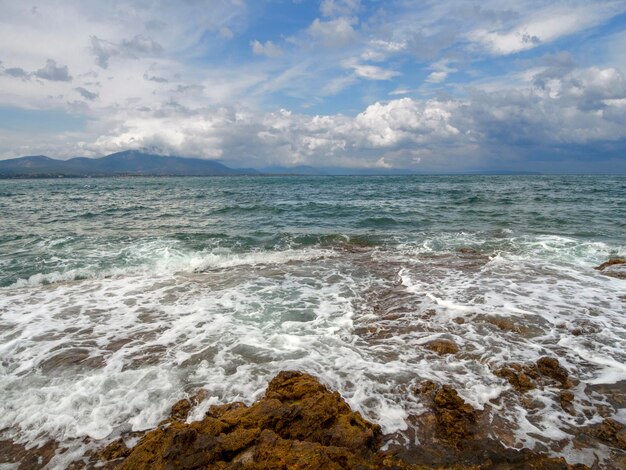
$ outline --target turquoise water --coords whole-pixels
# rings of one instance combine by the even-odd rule
[[[424,412],[424,405],[412,391],[423,379],[452,384],[471,405],[498,416],[505,425],[493,431],[493,436],[517,447],[545,448],[574,462],[603,462],[607,449],[573,449],[573,427],[599,422],[597,406],[608,402],[594,387],[626,381],[626,282],[592,269],[609,258],[626,255],[626,178],[606,176],[436,176],[428,177],[274,177],[0,180],[0,423],[4,436],[30,445],[54,439],[70,450],[57,456],[52,464],[60,467],[88,450],[125,434],[154,426],[165,417],[171,404],[202,386],[211,397],[196,409],[196,418],[212,403],[259,398],[271,376],[284,369],[302,369],[320,376],[353,406],[401,441],[410,437],[413,416]],[[527,411],[495,369],[508,362],[531,362],[544,355],[558,357],[578,382],[574,388],[576,417],[559,408],[558,390],[533,391],[543,407]],[[453,356],[438,356],[423,346],[437,337],[455,340],[462,352]],[[515,329],[501,329],[496,325],[502,317],[513,321]],[[626,421],[626,409],[611,409],[616,419]]]

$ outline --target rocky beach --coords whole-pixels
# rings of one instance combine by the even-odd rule
[[[248,177],[180,179],[16,180],[0,182],[0,199],[8,226],[0,236],[0,463],[3,469],[130,468],[623,468],[626,415],[626,331],[624,285],[623,179],[603,177]]]

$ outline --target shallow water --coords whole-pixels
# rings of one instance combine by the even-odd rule
[[[425,379],[453,385],[467,402],[499,418],[491,436],[513,446],[548,450],[573,462],[603,463],[609,451],[602,447],[578,449],[572,443],[575,428],[602,421],[598,409],[607,406],[618,420],[626,423],[626,413],[598,391],[602,385],[626,382],[626,282],[592,269],[610,257],[626,256],[626,177],[448,176],[444,177],[270,177],[101,179],[0,181],[0,428],[5,438],[30,445],[56,440],[71,450],[55,457],[50,466],[60,466],[127,431],[151,428],[167,416],[171,404],[198,388],[208,389],[210,398],[194,412],[198,418],[209,403],[256,400],[277,371],[294,368],[312,372],[345,397],[351,406],[401,439],[410,437],[411,417],[425,411],[415,387]],[[508,362],[532,362],[545,355],[557,357],[575,380],[575,417],[560,408],[557,388],[527,392],[541,406],[530,410],[521,405],[508,383],[492,371]],[[453,339],[461,348],[456,355],[439,356],[423,346],[435,338]]]

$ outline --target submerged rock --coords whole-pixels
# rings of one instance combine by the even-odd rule
[[[536,363],[538,369],[540,373],[560,383],[563,388],[570,388],[571,384],[569,380],[569,373],[565,368],[561,366],[559,362],[556,358],[542,357]]]
[[[460,351],[458,345],[454,341],[447,339],[436,339],[425,344],[424,346],[425,348],[435,352],[440,355],[455,354]]]
[[[592,430],[592,434],[613,446],[626,451],[626,426],[610,418],[606,418],[601,424]]]
[[[559,364],[558,358],[542,357],[534,364],[525,364],[513,363],[507,364],[498,369],[494,370],[495,375],[499,376],[507,380],[516,391],[523,393],[541,386],[557,382],[560,388],[567,389],[571,388],[572,384],[567,370]],[[562,401],[571,404],[573,397],[569,400],[569,395],[563,395],[566,397]]]
[[[504,366],[494,372],[495,374],[507,380],[513,387],[516,390],[523,393],[530,390],[534,389],[537,385],[535,381],[538,377],[538,372],[535,367],[516,363],[512,363]]]

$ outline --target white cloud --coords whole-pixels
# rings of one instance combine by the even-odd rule
[[[250,43],[253,53],[257,55],[261,55],[269,57],[276,57],[282,55],[283,53],[282,49],[269,40],[264,43],[259,42],[258,40],[255,40]]]
[[[370,80],[388,80],[400,74],[398,72],[382,68],[383,67],[367,64],[362,64],[354,60],[348,60],[343,63],[344,67],[352,69],[356,76]]]
[[[611,17],[618,11],[613,4],[600,4],[591,3],[575,7],[568,6],[546,7],[530,15],[511,29],[498,31],[484,28],[475,29],[468,34],[469,39],[487,48],[492,54],[503,55],[514,53],[534,48],[541,44],[552,41],[566,35],[594,26]]]
[[[282,49],[273,42],[251,41],[252,52],[281,60],[237,60],[242,50],[224,60],[224,47],[241,47],[241,41],[224,41],[233,37],[255,37],[244,2],[236,5],[230,0],[213,0],[209,9],[201,2],[187,2],[184,7],[160,0],[155,3],[131,0],[119,0],[115,6],[92,0],[67,0],[61,9],[45,2],[33,13],[18,2],[1,2],[3,13],[0,22],[0,105],[35,110],[61,110],[88,120],[86,131],[55,136],[0,135],[0,156],[14,156],[19,148],[24,153],[47,153],[53,156],[85,154],[98,155],[127,147],[158,146],[170,152],[199,157],[219,157],[242,166],[297,163],[366,166],[412,166],[465,165],[472,160],[537,146],[546,149],[570,145],[619,145],[626,137],[626,116],[622,49],[626,36],[620,34],[613,50],[599,57],[595,67],[577,68],[572,57],[556,55],[549,60],[526,58],[527,62],[504,61],[502,73],[491,75],[474,67],[489,54],[503,55],[534,47],[598,24],[625,9],[623,2],[565,0],[557,4],[541,1],[503,5],[495,0],[484,0],[479,7],[464,1],[424,2],[405,0],[385,9],[360,8],[357,1],[322,1],[320,17],[288,39],[289,46]],[[326,98],[358,84],[349,102]],[[454,99],[427,99],[434,88],[453,92]],[[297,112],[310,105],[324,107],[326,115],[312,116]],[[427,81],[438,86],[420,84],[420,70],[429,74]],[[269,111],[283,106],[288,101],[295,111]],[[607,42],[588,45],[603,52]],[[474,72],[479,74],[469,82],[461,82]],[[409,94],[413,97],[380,101]],[[360,113],[353,103],[364,103]],[[455,82],[448,79],[459,69]]]
[[[309,34],[314,38],[320,40],[322,44],[328,47],[342,47],[356,40],[357,34],[352,25],[352,20],[343,17],[327,21],[322,21],[319,19],[315,19],[308,29]]]
[[[346,16],[351,15],[357,11],[360,7],[360,0],[322,0],[320,7],[321,14],[328,17],[337,16]]]
[[[448,72],[442,71],[437,71],[430,74],[429,74],[425,81],[429,83],[439,83],[443,81],[447,78],[448,74]]]

